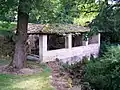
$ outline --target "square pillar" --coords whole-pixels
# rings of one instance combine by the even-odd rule
[[[98,34],[98,43],[100,46],[100,36],[101,36],[99,32]]]
[[[82,46],[87,46],[88,44],[88,37],[84,36],[84,34],[82,34]]]
[[[82,41],[82,45],[85,46],[89,45],[88,44],[88,40],[84,41]]]
[[[71,49],[72,47],[72,34],[70,33],[71,34],[67,34],[65,38],[65,48]]]
[[[85,40],[83,39],[82,44],[82,46],[87,46],[88,44],[88,38]],[[84,38],[85,37],[81,37],[83,38]]]
[[[89,37],[89,44],[100,44],[100,33],[99,33],[97,34],[96,34],[92,36],[91,37],[90,39]]]
[[[47,52],[47,35],[39,35],[39,59],[41,63],[43,61],[44,53]]]

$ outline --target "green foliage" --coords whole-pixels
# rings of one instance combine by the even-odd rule
[[[4,22],[0,22],[0,36],[2,36],[6,38],[10,41],[15,41],[15,35],[14,30],[15,32],[16,24],[14,23]]]
[[[7,31],[5,30],[10,31],[11,31],[16,28],[16,24],[14,23],[6,22],[2,22],[1,20],[0,25],[0,31],[3,30]]]
[[[42,23],[72,23],[73,19],[73,16],[74,18],[77,12],[78,14],[78,11],[76,9],[79,7],[75,4],[77,4],[77,0],[76,1],[74,0],[46,0],[48,1],[44,0],[40,0],[42,1],[39,1],[39,5],[37,5],[37,9],[35,8],[31,11],[30,16],[30,20],[31,22]],[[48,9],[49,8],[51,9]]]
[[[95,3],[95,2],[91,3],[88,3],[80,4],[78,10],[79,8],[80,13],[78,19],[77,16],[74,20],[74,22],[80,25],[84,26],[88,26],[89,23],[97,16],[99,11],[100,5]]]
[[[96,18],[95,18],[91,24],[92,28],[97,27],[95,28],[99,31],[108,32],[112,32],[116,34],[116,36],[119,32],[120,28],[120,18],[119,20],[120,16],[119,17],[120,13],[120,6],[119,8],[120,5],[118,4],[113,5],[109,5],[103,4],[102,8],[101,8],[99,13]]]
[[[16,13],[17,15],[16,11],[17,11],[18,0],[0,0],[0,20],[7,21],[8,22],[16,20],[15,19]]]
[[[108,47],[112,46],[111,45],[110,42],[108,42],[102,41],[100,47],[100,57],[102,57],[107,51],[108,53]]]
[[[46,1],[42,0],[40,4],[37,7],[39,8],[31,10],[30,17],[30,22],[41,23],[76,23],[81,25],[85,25],[85,22],[92,20],[97,14],[98,13],[99,5],[94,3],[96,2],[93,0],[84,0],[86,1],[82,0],[50,0]],[[50,8],[52,9],[47,9]]]
[[[119,90],[120,88],[119,89],[120,83],[119,85],[120,81],[120,70],[119,72],[120,66],[120,46],[112,46],[107,48],[108,50],[104,55],[103,57],[96,59],[94,59],[87,63],[89,64],[86,64],[85,71],[85,73],[84,78],[85,82],[89,82],[89,83],[93,89],[98,90]]]
[[[68,74],[72,80],[72,85],[80,85],[82,86],[82,90],[118,90],[120,89],[119,85],[120,87],[120,46],[115,45],[111,46],[109,45],[105,45],[106,49],[104,52],[104,56],[103,54],[102,57],[98,58],[95,59],[91,57],[91,60],[89,61],[86,59],[83,60],[83,62],[78,62],[74,64],[70,65],[64,65],[64,69],[68,72]]]
[[[15,42],[14,43],[15,39],[15,32],[14,34],[13,30],[16,25],[17,24],[13,24],[6,22],[0,22],[0,57],[5,58],[6,57],[7,58],[11,58],[13,54],[14,50],[14,46]]]
[[[100,5],[95,3],[95,0],[24,0],[20,0],[20,3],[19,0],[3,0],[0,2],[1,6],[0,8],[3,8],[0,11],[0,20],[7,21],[16,21],[16,18],[18,6],[19,6],[19,10],[26,13],[29,13],[30,17],[30,22],[39,23],[76,23],[81,25],[85,25],[85,22],[90,21],[97,15],[99,8]]]
[[[5,37],[0,35],[0,57],[3,58],[11,58],[13,56],[14,50],[14,42],[9,40],[11,39],[10,38],[8,39]]]
[[[107,32],[103,34],[105,35],[103,35],[105,40],[104,40],[105,42],[107,38],[107,41],[109,38],[109,42],[115,43],[120,41],[120,35],[119,37],[120,31],[120,18],[119,20],[120,16],[120,3],[114,4],[115,5],[110,5],[105,3],[104,2],[102,6],[101,4],[100,12],[99,13],[93,21],[92,19],[92,23],[90,25],[92,31],[96,32],[100,31],[101,32]],[[108,0],[104,0],[106,1]]]

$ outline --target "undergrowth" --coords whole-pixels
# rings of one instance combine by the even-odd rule
[[[90,61],[86,60],[85,62],[79,62],[72,65],[68,65],[64,66],[65,69],[69,74],[72,79],[72,84],[75,85],[80,85],[82,86],[82,90],[120,90],[120,46],[118,45],[113,45],[111,46],[107,46],[106,48],[106,52],[104,52],[104,53],[101,57],[94,59],[93,57]]]

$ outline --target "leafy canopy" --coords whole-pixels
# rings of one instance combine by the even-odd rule
[[[18,5],[21,5],[19,6],[21,11],[27,13],[29,13],[30,18],[29,22],[42,23],[73,23],[75,18],[81,18],[80,16],[83,14],[80,14],[84,11],[86,12],[87,9],[87,12],[91,12],[91,8],[92,10],[94,9],[98,9],[98,5],[96,3],[95,5],[95,0],[21,0],[21,3],[19,3],[19,0],[0,0],[0,4],[1,4],[0,8],[3,8],[0,11],[0,18],[1,16],[0,20],[7,21],[5,20],[10,21],[16,21],[16,18],[15,18],[17,14],[18,9]],[[84,16],[84,13],[83,15]]]

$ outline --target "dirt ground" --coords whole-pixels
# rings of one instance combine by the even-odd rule
[[[52,71],[52,79],[51,77],[52,81],[52,85],[57,89],[55,90],[70,90],[70,87],[68,81],[69,78],[67,74],[62,74],[61,76],[60,65],[59,67],[59,62],[55,61],[51,62],[49,62],[48,65],[51,69]]]
[[[68,77],[67,73],[63,72],[61,72],[59,62],[55,61],[51,62],[48,62],[47,65],[52,71],[50,78],[52,86],[55,87],[56,90],[81,90],[79,89],[70,88],[70,85],[68,79],[69,81],[69,75]],[[37,66],[35,65],[31,67],[33,68],[24,68],[18,71],[14,72],[11,71],[9,72],[5,70],[6,65],[2,65],[1,67],[0,65],[0,73],[7,74],[22,75],[30,75],[42,72],[42,68],[39,67],[41,66]]]
[[[6,69],[7,65],[2,65],[4,66],[0,66],[0,73],[4,74],[8,74],[21,75],[29,75],[36,74],[42,72],[42,68],[25,68],[18,70],[14,71],[10,71],[9,69],[9,71]]]

